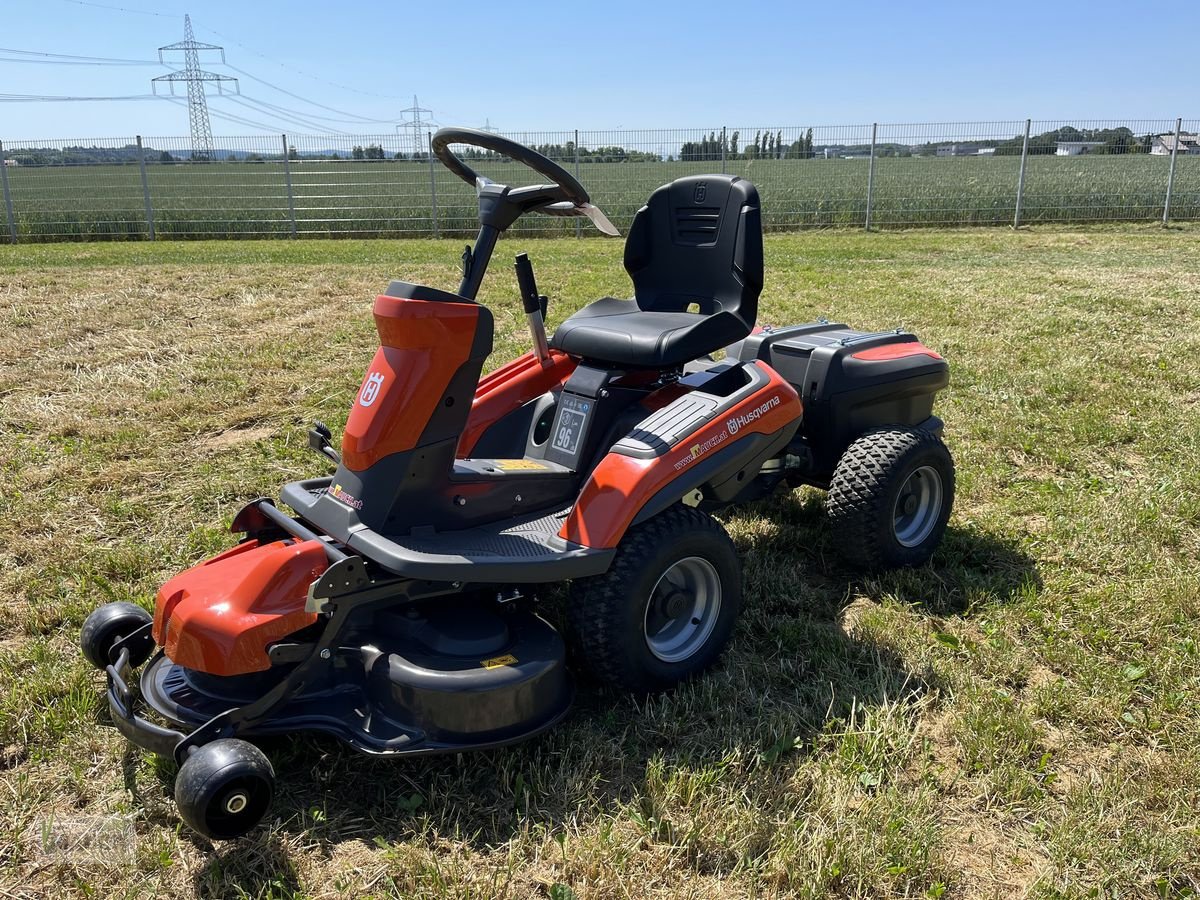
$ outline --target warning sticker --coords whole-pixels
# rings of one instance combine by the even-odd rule
[[[503,459],[494,461],[494,468],[504,471],[538,471],[547,469],[548,467],[545,463],[531,459]]]
[[[516,664],[518,661],[516,657],[509,654],[499,656],[481,661],[481,666],[487,669],[492,669]]]

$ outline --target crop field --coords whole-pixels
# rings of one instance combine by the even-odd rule
[[[319,418],[339,432],[375,343],[369,300],[392,276],[454,289],[461,241],[145,242],[0,246],[0,776],[0,898],[166,897],[725,898],[766,897],[1196,897],[1200,876],[1200,227],[1111,226],[768,235],[760,322],[782,324],[824,315],[872,330],[904,325],[950,359],[953,383],[938,402],[959,471],[959,492],[944,545],[926,568],[866,577],[837,561],[819,492],[803,489],[721,515],[744,560],[745,607],[728,652],[711,674],[668,695],[633,699],[581,677],[575,710],[560,727],[529,743],[484,753],[391,762],[359,756],[333,742],[300,736],[267,746],[279,778],[274,810],[256,833],[213,845],[179,826],[172,799],[173,765],[131,748],[109,723],[100,675],[83,662],[76,643],[83,618],[100,602],[124,599],[148,606],[166,577],[231,544],[230,517],[246,501],[328,468],[305,445],[305,428]],[[496,313],[495,366],[528,346],[509,257],[529,248],[556,322],[591,299],[626,292],[620,241],[504,239],[481,296]],[[118,823],[130,840],[57,852],[52,837],[79,821]],[[544,596],[547,616],[562,616],[561,591]]]
[[[158,238],[290,235],[293,206],[298,235],[316,237],[421,236],[472,233],[477,224],[472,190],[439,165],[433,172],[421,162],[299,161],[291,163],[292,201],[290,205],[282,162],[147,165],[147,180]],[[1002,157],[877,159],[872,222],[879,227],[1012,224],[1016,198],[1020,158]],[[20,240],[123,239],[146,237],[148,228],[140,175],[137,165],[15,167],[8,173]],[[1157,220],[1162,216],[1170,158],[1147,155],[1067,157],[1030,156],[1022,217],[1026,223]],[[730,161],[728,171],[751,178],[761,190],[766,228],[776,231],[828,226],[862,226],[866,215],[868,159]],[[581,164],[580,179],[616,224],[623,229],[654,188],[682,175],[714,171],[721,163],[629,162]],[[1171,218],[1180,221],[1200,219],[1200,157],[1178,158]],[[573,221],[537,216],[519,222],[518,231],[552,236],[575,233]],[[538,179],[514,163],[484,163],[480,172],[504,183],[525,184]],[[435,224],[432,198],[436,192],[438,210]]]

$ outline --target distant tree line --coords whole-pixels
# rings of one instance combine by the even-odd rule
[[[788,160],[832,156],[868,156],[872,150],[870,144],[814,144],[812,128],[788,144],[780,131],[756,131],[752,140],[743,143],[739,130],[730,133],[711,131],[704,137],[682,143],[678,155],[627,149],[619,145],[576,148],[575,142],[537,144],[533,148],[549,158],[567,162],[600,163],[678,161],[691,162],[713,162],[722,160]],[[1154,134],[1135,135],[1128,127],[1089,129],[1064,126],[1029,137],[1030,154],[1055,154],[1060,141],[1096,143],[1086,151],[1093,154],[1133,154],[1150,152]],[[76,146],[8,149],[3,155],[21,165],[82,165],[86,164],[137,165],[139,149],[135,143],[113,148]],[[1021,134],[1007,140],[942,141],[920,144],[880,143],[875,146],[876,157],[935,156],[939,149],[956,145],[972,148],[994,148],[996,155],[1021,155],[1024,138]],[[388,154],[380,144],[354,145],[347,156],[334,150],[302,151],[291,145],[286,152],[289,160],[339,160],[344,158],[365,161],[429,161],[427,152]],[[216,149],[211,158],[225,162],[261,163],[282,160],[283,155]],[[146,162],[165,164],[198,160],[185,153],[175,153],[146,146],[144,150]],[[502,161],[501,155],[477,148],[462,148],[456,152],[466,159]]]
[[[1148,134],[1138,137],[1127,127],[1107,129],[1079,129],[1069,126],[1029,136],[1029,154],[1055,154],[1059,141],[1098,142],[1099,146],[1089,148],[1088,152],[1094,154],[1120,154],[1150,152],[1153,136]],[[1021,155],[1024,139],[1023,135],[996,144],[996,155]]]

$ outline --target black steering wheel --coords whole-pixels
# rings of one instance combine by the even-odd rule
[[[530,148],[493,133],[469,128],[443,127],[434,134],[431,144],[432,152],[449,170],[476,189],[488,182],[449,149],[451,144],[463,144],[491,151],[521,163],[550,180],[551,186],[558,189],[557,196],[547,198],[548,203],[567,201],[580,208],[590,204],[590,197],[578,180],[558,164]],[[516,189],[512,194],[524,193],[537,185]]]

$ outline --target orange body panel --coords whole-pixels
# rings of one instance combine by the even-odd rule
[[[470,356],[479,316],[479,307],[474,304],[416,300],[379,296],[374,303],[374,314],[381,344],[358,392],[343,435],[343,463],[352,471],[362,471],[392,453],[413,449],[453,377]]]
[[[157,594],[153,635],[169,659],[182,666],[216,675],[238,675],[270,668],[266,646],[315,622],[318,616],[304,611],[309,586],[329,565],[322,543],[313,540],[300,543],[278,541],[262,545],[249,540],[170,579]]]
[[[719,452],[748,434],[767,434],[780,430],[801,417],[802,404],[795,390],[768,365],[755,361],[769,377],[768,383],[715,420],[681,442],[665,455],[651,459],[639,459],[616,453],[608,453],[597,466],[583,487],[578,501],[559,531],[560,537],[585,546],[597,548],[614,548],[646,502],[695,461],[712,452]]]
[[[941,355],[917,342],[903,342],[883,345],[856,352],[852,355],[854,359],[872,361],[893,360],[918,355],[925,355],[938,360],[942,359]]]
[[[506,415],[555,387],[562,385],[578,365],[578,360],[553,349],[546,365],[541,364],[532,352],[526,353],[482,378],[477,387],[468,421],[457,446],[457,455],[461,458],[469,457],[475,445],[487,429]]]

